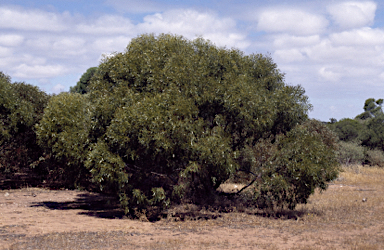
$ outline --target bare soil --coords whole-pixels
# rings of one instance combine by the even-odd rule
[[[315,194],[308,204],[300,206],[296,211],[273,215],[260,211],[239,209],[228,212],[193,211],[191,207],[183,208],[189,216],[174,218],[166,218],[156,222],[148,222],[145,218],[134,220],[124,217],[123,212],[111,202],[110,197],[84,191],[56,190],[37,188],[29,188],[5,190],[0,190],[0,249],[234,249],[384,249],[384,170],[379,168],[371,169],[356,167],[347,169],[336,182],[332,183],[327,191]]]

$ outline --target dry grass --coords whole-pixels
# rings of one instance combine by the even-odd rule
[[[268,249],[384,249],[384,169],[377,167],[349,166],[344,168],[338,179],[329,185],[328,189],[323,192],[316,192],[309,200],[308,204],[298,206],[295,211],[287,211],[274,215],[268,214],[258,210],[240,208],[230,213],[220,213],[216,220],[198,221],[190,221],[175,225],[167,224],[172,228],[187,232],[203,230],[214,233],[215,229],[219,227],[248,231],[256,229],[269,229],[275,232],[281,232],[276,238],[271,238],[271,243],[264,245],[252,245],[256,248]],[[235,192],[243,186],[229,183],[221,187],[223,191]],[[298,243],[288,247],[288,243],[293,241]],[[285,247],[283,242],[287,243]]]
[[[22,237],[21,240],[12,245],[10,249],[231,249],[235,248],[240,249],[384,249],[384,169],[375,167],[349,166],[345,167],[339,178],[329,185],[328,189],[322,193],[316,192],[309,200],[308,204],[301,205],[294,211],[286,211],[279,214],[272,215],[256,209],[240,207],[233,207],[226,212],[212,210],[191,205],[185,205],[173,209],[174,214],[184,218],[176,221],[174,217],[155,222],[150,230],[145,232],[136,230],[99,232],[52,233],[33,237]],[[220,188],[225,191],[235,192],[240,189],[242,185],[227,183]],[[137,221],[138,225],[143,222]]]

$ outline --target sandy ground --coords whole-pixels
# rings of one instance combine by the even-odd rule
[[[275,219],[234,212],[215,216],[216,220],[202,217],[198,220],[176,222],[164,219],[155,223],[128,219],[124,217],[120,210],[108,204],[108,198],[99,195],[81,191],[53,190],[33,188],[26,189],[4,190],[0,191],[0,249],[230,249],[234,248],[241,249],[345,249],[345,242],[356,238],[369,240],[371,234],[384,239],[384,227],[374,223],[367,227],[349,227],[343,230],[343,225],[324,226],[313,229],[305,221],[295,220],[281,220],[281,227],[267,225]],[[351,246],[358,246],[360,242],[351,242]],[[294,230],[290,230],[292,223],[296,223]],[[364,249],[357,247],[353,249]]]

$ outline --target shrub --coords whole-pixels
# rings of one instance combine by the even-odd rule
[[[346,142],[340,141],[339,143],[338,158],[339,163],[348,165],[351,164],[361,164],[364,162],[365,156],[364,152],[365,150],[363,146],[356,142]]]
[[[298,203],[306,203],[310,195],[318,188],[325,190],[328,182],[337,178],[339,171],[339,165],[336,158],[337,142],[337,136],[316,120],[311,120],[303,124],[297,126],[285,134],[280,134],[273,140],[261,140],[255,147],[255,158],[263,161],[254,161],[254,174],[259,175],[256,184],[255,201],[259,208],[278,209],[294,209]],[[261,153],[257,149],[262,147],[270,149]]]
[[[366,155],[366,163],[372,166],[375,166],[384,167],[384,153],[382,150],[376,149],[372,149],[374,150],[367,150]]]

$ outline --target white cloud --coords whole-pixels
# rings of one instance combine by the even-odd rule
[[[334,82],[339,81],[342,75],[338,71],[337,73],[334,66],[330,67],[321,67],[318,73],[324,80]]]
[[[96,20],[89,21],[86,23],[81,23],[76,26],[76,31],[83,34],[105,35],[120,34],[128,34],[133,32],[134,26],[130,20],[126,18],[119,16],[106,15],[101,17]]]
[[[13,69],[15,73],[14,75],[15,77],[24,78],[43,78],[54,77],[62,75],[68,72],[68,69],[61,65],[32,65],[22,64],[17,67]]]
[[[335,46],[328,38],[324,38],[317,44],[313,46],[307,47],[303,49],[308,57],[312,62],[329,62],[327,61],[339,62],[345,60],[353,59],[354,55],[350,52],[353,52],[353,48],[345,46]]]
[[[42,11],[38,10],[27,10],[11,8],[4,7],[0,7],[0,28],[13,29],[19,30],[38,31],[51,31],[55,32],[62,31],[66,30],[66,25],[62,21],[60,16],[56,14]]]
[[[82,38],[74,37],[63,37],[58,39],[52,43],[52,50],[56,52],[56,56],[58,57],[62,57],[79,56],[88,52],[89,52],[87,48],[86,47],[86,40]]]
[[[65,91],[65,86],[64,86],[61,84],[57,84],[51,88],[51,92],[55,94],[59,94],[61,92]]]
[[[107,54],[115,52],[122,52],[127,46],[132,38],[127,36],[116,36],[112,37],[101,37],[92,42],[90,46],[92,50],[99,51],[99,55],[105,53]]]
[[[358,28],[372,24],[374,20],[377,4],[374,2],[369,1],[365,2],[359,2],[355,1],[353,2],[345,2],[337,4],[331,5],[328,8],[328,12],[330,13],[332,18],[339,27],[343,29],[349,29]]]
[[[208,13],[203,13],[196,11],[187,9],[183,10],[173,10],[166,12],[162,14],[158,13],[144,17],[144,22],[138,25],[138,30],[142,30],[145,32],[168,33],[170,32],[179,34],[183,34],[187,36],[195,36],[203,32],[210,32],[226,30],[234,28],[236,24],[235,21],[229,18],[225,18],[219,19],[214,14]]]
[[[293,62],[303,61],[305,58],[305,56],[301,53],[299,49],[286,49],[284,50],[276,50],[274,54],[274,55],[276,58],[276,59],[286,63]]]
[[[287,48],[302,47],[314,45],[319,43],[321,40],[319,35],[305,36],[294,36],[285,34],[281,34],[283,35],[280,35],[275,38],[273,43],[275,47],[280,48]]]
[[[28,51],[28,53],[35,56],[54,59],[63,58],[67,58],[77,56],[78,58],[82,55],[90,52],[90,48],[87,45],[89,38],[73,35],[68,34],[67,36],[62,35],[58,36],[57,35],[49,34],[40,35],[36,34],[25,39],[25,51]]]
[[[10,34],[6,35],[0,35],[0,45],[4,46],[15,47],[20,46],[24,40],[24,37],[20,35],[13,34]]]
[[[167,6],[163,1],[162,3],[154,1],[146,0],[139,0],[141,1],[133,0],[107,0],[106,3],[111,5],[115,7],[117,11],[122,11],[130,13],[141,13],[158,12],[163,10],[167,8]]]
[[[185,36],[186,38],[191,39],[201,36],[212,41],[219,46],[235,47],[237,48],[244,49],[249,46],[250,42],[246,38],[245,34],[236,30],[236,22],[230,18],[220,18],[215,13],[209,12],[200,12],[189,9],[176,9],[178,10],[173,10],[162,13],[158,13],[144,17],[144,22],[137,25],[137,30],[141,33],[171,33]]]
[[[7,57],[12,55],[12,51],[11,49],[6,47],[0,46],[0,59],[1,57],[3,61],[4,59],[2,58]]]
[[[342,33],[335,33],[330,35],[330,38],[333,43],[337,45],[345,45],[349,46],[354,45],[363,46],[367,46],[384,45],[384,30],[378,29],[373,29],[368,27],[364,27],[364,28],[341,32]]]
[[[257,28],[259,31],[274,32],[284,33],[288,33],[296,35],[310,35],[322,33],[326,29],[328,22],[324,17],[311,13],[305,12],[301,10],[292,9],[290,10],[282,10],[265,10],[260,14],[258,23]]]

